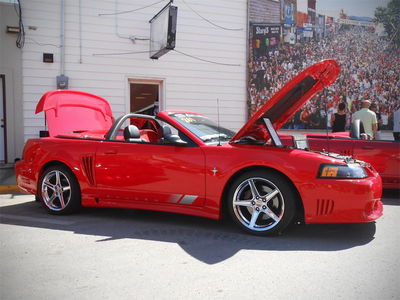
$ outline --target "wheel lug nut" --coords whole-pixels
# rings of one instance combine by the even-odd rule
[[[252,201],[251,204],[254,205],[255,205],[255,201]]]
[[[263,202],[266,202],[266,199],[263,199]]]
[[[267,209],[266,208],[265,204],[264,206],[262,206],[263,209]]]
[[[260,209],[261,208],[257,207],[256,210],[259,211]]]

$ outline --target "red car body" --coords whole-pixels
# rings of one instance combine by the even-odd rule
[[[329,134],[327,135],[307,134],[307,138],[310,149],[320,151],[324,150],[326,151],[339,153],[344,155],[348,155],[360,160],[370,163],[378,172],[382,178],[383,188],[388,189],[400,189],[400,143],[396,141],[380,140],[364,140],[355,138],[351,138],[349,132],[342,132],[344,133]]]
[[[165,111],[158,114],[156,118],[131,114],[118,119],[112,124],[112,115],[107,102],[89,94],[70,91],[53,91],[44,95],[38,105],[37,112],[45,111],[49,127],[49,137],[27,140],[22,160],[16,163],[17,182],[21,189],[36,195],[43,200],[50,212],[59,213],[69,205],[64,198],[72,199],[73,191],[81,206],[132,208],[165,211],[218,219],[224,214],[226,206],[234,220],[244,229],[254,234],[266,234],[280,232],[296,219],[309,223],[337,223],[370,222],[382,216],[383,207],[381,201],[382,185],[380,177],[373,167],[347,158],[281,146],[273,133],[305,102],[324,87],[334,82],[339,72],[339,67],[335,61],[327,60],[316,64],[301,73],[285,86],[262,107],[237,134],[221,133],[222,128],[205,125],[208,121],[201,115],[188,112]],[[219,136],[198,134],[202,130],[217,130]],[[167,130],[159,124],[167,124],[176,134],[167,136]],[[337,177],[341,169],[345,170],[345,177]],[[268,119],[274,128],[267,127]],[[123,122],[128,124],[122,132]],[[137,128],[140,132],[134,137]],[[63,126],[67,119],[69,125]]]
[[[309,149],[317,151],[333,152],[343,155],[350,156],[354,158],[371,164],[380,175],[382,179],[383,189],[400,189],[400,144],[398,141],[382,140],[367,140],[351,137],[349,132],[335,132],[337,133],[320,134],[306,133],[302,134],[306,137]],[[296,143],[291,135],[279,135],[283,143],[287,146],[295,146]]]

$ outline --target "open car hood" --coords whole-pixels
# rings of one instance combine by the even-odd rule
[[[44,94],[37,105],[35,113],[45,112],[46,120],[48,125],[49,135],[51,137],[63,134],[67,134],[75,132],[79,132],[97,130],[108,130],[112,124],[112,111],[108,102],[102,98],[91,94],[78,91],[64,90],[54,90]]]
[[[310,99],[317,93],[334,82],[339,74],[340,70],[338,63],[332,59],[328,59],[319,62],[311,66],[299,74],[290,81],[265,103],[235,135],[230,141],[230,143],[235,143],[245,136],[253,139],[266,141],[269,137],[269,133],[265,128],[263,119],[268,117],[276,131],[291,118],[302,105]]]

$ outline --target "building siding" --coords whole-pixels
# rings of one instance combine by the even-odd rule
[[[137,40],[133,42],[128,39],[117,37],[116,16],[99,16],[99,14],[136,9],[146,4],[124,0],[107,1],[81,0],[81,9],[78,1],[65,0],[65,75],[69,77],[69,89],[94,93],[110,101],[115,117],[128,112],[130,102],[128,79],[135,78],[164,80],[164,99],[162,109],[175,109],[196,111],[217,119],[216,99],[219,99],[221,125],[237,130],[246,120],[246,57],[247,1],[209,0],[198,2],[186,2],[199,14],[218,25],[230,28],[243,28],[241,31],[223,30],[204,21],[179,0],[174,3],[178,8],[178,14],[176,50],[204,59],[225,64],[234,64],[238,66],[230,66],[203,62],[172,51],[155,61],[151,60],[148,53],[139,53],[124,55],[104,55],[112,53],[149,51],[149,42]],[[35,106],[43,93],[56,88],[56,76],[60,75],[60,1],[42,0],[22,1],[26,37],[26,41],[22,56],[23,64],[23,110],[25,139],[37,137],[39,131],[44,129],[44,115],[34,115]],[[118,15],[118,34],[125,36],[149,37],[150,31],[149,21],[167,2],[132,13]],[[42,63],[42,56],[45,52],[54,53],[54,63]],[[37,30],[28,29],[33,25]]]

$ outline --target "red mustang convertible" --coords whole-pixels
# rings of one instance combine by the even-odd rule
[[[379,172],[383,182],[383,188],[388,189],[400,189],[400,144],[398,141],[382,140],[365,140],[348,132],[341,132],[339,133],[330,133],[326,135],[316,134],[307,134],[308,145],[310,149],[321,151],[323,150],[351,156],[369,163]]]
[[[128,113],[114,121],[108,101],[90,94],[65,90],[51,91],[43,95],[37,106],[36,113],[45,111],[49,137],[27,140],[22,160],[16,163],[17,182],[21,189],[36,195],[50,213],[65,214],[74,212],[82,206],[130,208],[165,211],[218,219],[227,214],[243,229],[254,234],[264,235],[280,233],[293,222],[318,223],[349,223],[374,221],[382,215],[383,208],[381,200],[382,184],[380,176],[369,164],[336,154],[313,152],[283,145],[276,131],[309,99],[319,91],[334,82],[339,73],[339,65],[333,60],[324,60],[308,68],[287,84],[276,94],[236,133],[221,127],[202,115],[184,111],[162,111],[155,117]]]

